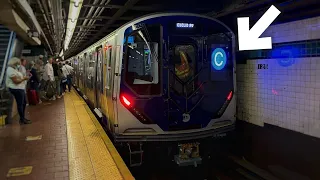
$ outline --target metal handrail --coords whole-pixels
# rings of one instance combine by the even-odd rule
[[[4,60],[2,70],[1,68],[0,83],[0,89],[3,89],[2,84],[3,86],[3,81],[6,69],[7,63],[9,59],[11,48],[12,41],[13,39],[14,33],[15,32],[11,31],[9,39],[7,48]]]

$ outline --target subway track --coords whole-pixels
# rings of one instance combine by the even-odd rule
[[[192,166],[178,166],[173,159],[173,156],[176,152],[177,147],[171,146],[172,150],[168,151],[169,147],[164,144],[155,144],[145,145],[144,163],[139,167],[131,167],[130,169],[134,177],[138,180],[212,180],[242,180],[249,179],[251,180],[278,179],[258,168],[243,158],[233,155],[232,132],[229,136],[217,139],[218,138],[211,138],[201,141],[200,150],[203,159],[201,164],[196,167]],[[128,159],[125,152],[125,148],[119,148],[118,150],[124,159]],[[130,163],[126,162],[128,166],[128,168]]]
[[[162,143],[144,144],[144,160],[142,165],[138,167],[130,167],[128,160],[128,147],[124,144],[120,146],[114,144],[120,154],[129,168],[136,180],[232,180],[274,180],[281,179],[285,180],[298,179],[304,180],[319,179],[320,177],[319,171],[312,164],[304,162],[305,158],[315,158],[314,164],[320,164],[315,160],[319,158],[317,153],[310,152],[307,147],[313,147],[320,150],[318,141],[312,138],[293,132],[276,127],[268,125],[264,128],[259,127],[240,121],[236,124],[236,130],[232,132],[228,133],[226,137],[207,138],[200,141],[200,154],[203,159],[201,164],[196,167],[192,166],[180,167],[174,161],[174,155],[177,154],[178,146],[177,145]],[[297,142],[292,142],[287,140],[292,138],[297,139]],[[304,146],[297,146],[297,144],[304,144]],[[111,135],[107,133],[112,141]],[[292,148],[297,149],[291,152]]]

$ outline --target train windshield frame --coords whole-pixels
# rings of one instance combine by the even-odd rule
[[[148,25],[150,24],[143,24],[136,30],[132,32],[127,36],[125,38],[125,54],[124,58],[125,82],[138,96],[157,96],[161,95],[162,91],[161,71],[162,53],[162,25],[158,24]]]

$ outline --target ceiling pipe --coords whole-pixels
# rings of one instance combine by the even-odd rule
[[[89,10],[89,11],[86,15],[86,17],[90,17],[95,9],[95,7],[91,7]],[[88,20],[89,19],[85,19],[82,23],[82,25],[84,25],[85,26]],[[100,1],[98,0],[94,0],[94,3],[92,4],[96,4]],[[82,31],[82,29],[78,30],[81,31]],[[77,38],[78,37],[74,38],[77,39]]]
[[[18,3],[24,12],[26,12],[26,13],[30,18],[34,24],[35,27],[39,34],[43,36],[48,46],[51,53],[52,53],[51,45],[49,44],[45,34],[44,34],[42,29],[37,20],[31,7],[30,8],[30,4],[25,0],[17,0]]]
[[[83,38],[83,37],[87,35],[88,31],[87,32],[88,28],[80,28],[80,30],[79,31],[83,33],[77,35],[74,40],[75,42],[75,40],[79,40]],[[93,25],[96,21],[97,20],[91,20],[85,19],[83,23],[82,22],[82,26],[89,26]],[[93,17],[98,15],[98,16],[103,12],[105,8],[99,8],[101,7],[97,8],[95,12],[94,13]],[[94,9],[94,7],[91,7],[89,11],[89,12],[86,17],[91,17],[91,15]],[[108,0],[105,4],[105,0],[102,0],[100,3],[100,5],[106,4],[110,3],[111,0]],[[94,4],[98,4],[98,1],[100,0],[95,0],[94,3]],[[88,23],[88,24],[85,23],[89,22]],[[101,12],[98,12],[99,11]]]
[[[243,3],[238,5],[235,9],[227,11],[223,10],[219,12],[214,16],[212,17],[216,18],[220,18],[228,15],[233,14],[246,10],[257,7],[258,6],[264,5],[270,3],[271,3],[275,0],[259,0],[261,1],[249,2],[251,1]]]
[[[49,26],[49,23],[45,13],[42,5],[40,1],[41,0],[37,0],[37,2],[39,6],[41,12],[46,23],[46,25],[50,34],[52,35],[52,32]]]
[[[51,14],[54,18],[54,23],[55,29],[56,35],[55,33],[56,49],[56,53],[58,53],[60,52],[62,36],[61,35],[61,26],[62,28],[61,19],[61,9],[58,8],[61,8],[61,0],[55,0],[53,1],[51,0],[52,2],[49,1]]]
[[[58,42],[57,44],[57,26],[55,22],[55,17],[54,17],[52,5],[50,0],[46,1],[48,2],[49,13],[51,16],[53,29],[54,31],[54,38],[55,44],[57,47]]]
[[[42,8],[44,11],[47,17],[48,23],[49,21],[49,27],[50,25],[52,32],[53,30],[52,34],[53,36],[54,32],[54,29],[52,24],[53,22],[50,17],[50,15],[49,11],[48,6],[45,0],[41,0],[42,4]]]
[[[54,25],[53,27],[53,22],[50,16],[50,12],[49,11],[48,6],[45,0],[41,0],[42,4],[42,11],[43,9],[47,17],[47,22],[48,20],[49,27],[51,34],[51,35],[53,42],[52,41],[53,45],[53,48],[55,48],[56,44],[55,37],[54,39],[55,32]]]
[[[92,17],[96,17],[100,16],[102,12],[103,12],[105,8],[98,7],[98,9],[97,9]],[[79,40],[83,39],[83,37],[85,37],[88,33],[91,30],[88,28],[84,28],[84,33],[82,33],[78,39]],[[97,20],[90,20],[87,26],[91,27],[92,26],[93,26],[96,21]],[[103,0],[100,4],[108,5],[106,4],[110,3],[111,0],[108,0],[105,4],[105,0]]]

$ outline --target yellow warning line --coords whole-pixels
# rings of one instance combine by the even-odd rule
[[[73,90],[71,93],[65,95],[64,100],[66,112],[67,131],[68,139],[69,172],[70,179],[85,179],[92,180],[96,179],[98,180],[102,179],[111,180],[133,180],[134,178],[130,172],[100,124],[81,97],[76,94]]]

